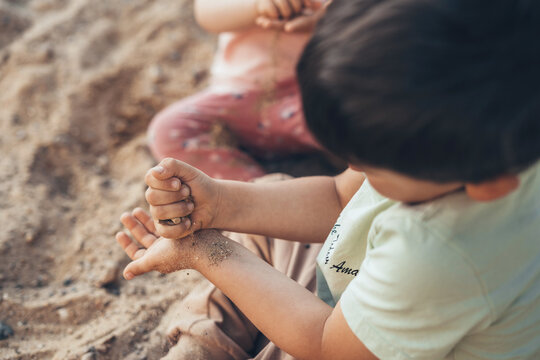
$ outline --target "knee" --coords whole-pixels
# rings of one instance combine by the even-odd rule
[[[170,156],[171,152],[177,150],[181,149],[186,141],[199,137],[205,131],[203,124],[198,121],[184,112],[178,111],[170,111],[170,109],[165,109],[154,117],[150,123],[147,134],[148,144],[155,157],[159,159],[163,157]]]
[[[149,125],[148,130],[149,143],[167,141],[171,137],[170,134],[171,130],[177,129],[179,130],[185,127],[184,122],[185,122],[183,114],[179,112],[171,112],[170,109],[166,108],[154,116]]]

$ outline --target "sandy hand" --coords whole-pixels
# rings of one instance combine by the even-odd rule
[[[194,235],[190,235],[182,239],[169,239],[156,236],[155,232],[154,223],[148,213],[138,207],[131,213],[124,213],[121,217],[121,222],[132,235],[133,239],[125,232],[121,231],[116,234],[116,239],[126,253],[132,260],[125,268],[123,273],[125,280],[130,280],[137,276],[153,271],[157,271],[164,274],[191,268],[197,269],[197,265],[204,263],[208,266],[216,266],[229,257],[233,252],[228,239],[215,230],[203,230]]]
[[[133,261],[128,264],[124,270],[124,276],[128,281],[137,276],[152,271],[157,271],[163,273],[169,273],[186,268],[189,265],[183,261],[183,255],[180,242],[183,240],[174,240],[157,237],[153,221],[147,212],[137,207],[132,213],[126,213],[121,216],[121,222],[133,236],[134,240],[125,232],[117,232],[116,239],[126,253]]]
[[[332,2],[331,1],[310,1],[310,5],[303,8],[301,12],[290,18],[278,18],[260,15],[256,20],[257,25],[265,29],[270,29],[281,30],[287,32],[312,32],[318,22],[326,12],[327,7]]]
[[[146,193],[146,199],[150,206],[150,210],[157,233],[161,236],[174,239],[181,238],[200,229],[210,227],[216,215],[220,196],[218,184],[211,178],[197,169],[176,159],[169,158],[161,161],[159,165],[149,170],[146,175],[145,180],[149,187]]]

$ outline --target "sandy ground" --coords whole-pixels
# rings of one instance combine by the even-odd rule
[[[145,145],[145,130],[152,116],[164,106],[205,86],[216,39],[198,28],[193,19],[191,2],[184,0],[0,0],[0,338],[11,335],[0,341],[0,359],[157,359],[166,354],[170,346],[165,334],[170,320],[182,315],[175,313],[174,306],[191,288],[202,281],[200,275],[187,271],[165,276],[150,274],[128,283],[121,278],[121,270],[128,260],[112,236],[122,228],[118,220],[121,213],[136,206],[145,206],[143,175],[154,163]],[[319,159],[304,158],[266,164],[269,171],[282,170],[299,174],[329,170]]]

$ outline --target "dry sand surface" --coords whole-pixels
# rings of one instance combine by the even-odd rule
[[[118,220],[121,213],[137,206],[145,206],[143,175],[154,163],[145,145],[145,130],[152,116],[164,106],[205,86],[216,38],[199,29],[193,19],[191,1],[181,0],[0,0],[0,337],[10,336],[0,341],[0,359],[160,359],[170,347],[165,335],[170,322],[182,315],[175,312],[175,303],[202,280],[195,272],[182,272],[165,276],[150,274],[127,283],[121,277],[121,270],[128,260],[112,236],[122,228]],[[317,172],[318,161],[306,160],[303,168]],[[296,160],[286,160],[282,166],[300,169]],[[266,164],[270,170],[280,170],[272,164]]]

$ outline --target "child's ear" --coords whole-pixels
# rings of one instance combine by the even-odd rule
[[[504,197],[519,187],[519,178],[515,175],[503,175],[491,180],[478,183],[467,183],[465,186],[466,192],[471,199],[484,202],[491,201]]]

